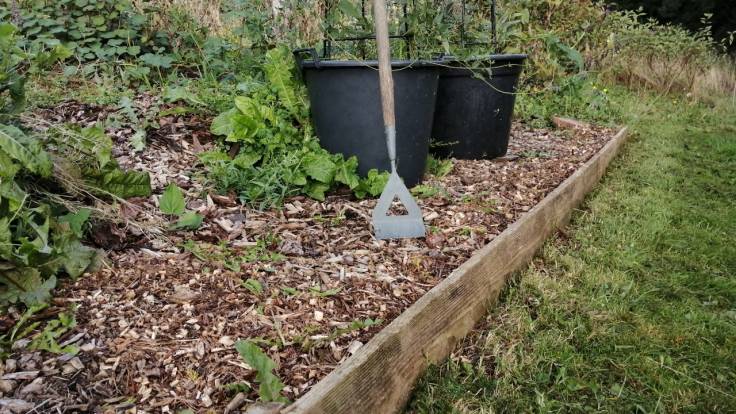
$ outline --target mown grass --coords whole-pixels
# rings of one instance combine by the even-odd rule
[[[655,104],[650,98],[628,97],[627,120],[635,135],[581,211],[577,212],[565,235],[547,243],[541,256],[514,280],[482,326],[447,363],[431,368],[420,382],[407,410],[418,413],[492,412],[736,412],[736,108],[692,106],[660,98]]]

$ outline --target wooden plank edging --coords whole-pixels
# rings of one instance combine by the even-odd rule
[[[497,299],[508,277],[528,263],[549,236],[568,223],[572,212],[603,176],[612,159],[618,154],[627,137],[627,128],[623,128],[596,154],[533,208],[480,250],[383,329],[354,355],[344,362],[297,401],[282,410],[283,414],[310,413],[392,413],[402,409],[409,397],[415,382],[429,364],[439,362],[451,352],[456,343],[466,335]]]

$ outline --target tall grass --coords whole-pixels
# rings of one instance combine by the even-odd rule
[[[690,91],[694,97],[704,102],[712,103],[715,96],[724,95],[729,97],[733,105],[736,105],[736,61],[729,57],[724,57],[723,59],[707,68],[697,75]]]
[[[223,0],[154,0],[150,3],[161,12],[159,14],[164,17],[173,10],[183,10],[198,23],[202,26],[205,27],[215,34],[222,34],[225,29],[221,13]],[[142,9],[141,0],[136,0],[134,3]]]

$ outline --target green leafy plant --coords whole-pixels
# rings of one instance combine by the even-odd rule
[[[278,243],[278,238],[271,235],[257,237],[255,246],[250,246],[243,250],[229,247],[223,243],[216,245],[205,243],[196,243],[190,240],[180,245],[186,250],[202,261],[219,263],[234,271],[240,271],[241,267],[244,263],[263,262],[277,262],[284,259],[284,255],[272,250]]]
[[[251,391],[251,387],[247,384],[242,382],[235,382],[229,383],[223,386],[224,389],[228,394],[233,395],[240,393],[247,393]]]
[[[16,45],[16,39],[15,35],[16,29],[13,25],[5,23],[0,23],[0,122],[7,120],[7,116],[18,112],[22,108],[25,101],[24,85],[25,79],[20,72],[20,66],[28,56]]]
[[[42,350],[53,353],[60,354],[77,354],[78,348],[73,345],[68,345],[63,347],[58,343],[58,339],[65,333],[72,329],[76,326],[76,321],[73,314],[61,312],[58,317],[47,322],[43,330],[34,337],[29,344],[29,349],[34,350]]]
[[[82,61],[138,57],[143,51],[161,52],[167,49],[168,45],[167,37],[161,32],[151,30],[146,16],[135,11],[130,1],[105,0],[32,0],[22,2],[20,11],[21,31],[24,36],[24,47],[37,52],[62,47],[69,50],[68,57],[72,54]],[[13,15],[8,3],[0,4],[0,18],[5,19]]]
[[[42,149],[38,138],[27,135],[17,127],[0,124],[0,158],[3,162],[3,167],[0,171],[0,271],[0,305],[22,301],[27,307],[48,301],[51,289],[56,285],[56,273],[62,270],[74,278],[83,273],[92,262],[96,251],[81,244],[77,235],[86,220],[84,212],[65,215],[63,220],[58,220],[49,204],[42,202],[30,187],[32,177],[48,180],[52,179],[52,164],[48,153]]]
[[[0,25],[0,55],[2,59],[0,93],[8,92],[9,105],[3,104],[0,122],[0,306],[21,303],[30,310],[48,301],[51,291],[56,285],[57,275],[65,274],[73,278],[80,276],[94,263],[97,251],[82,244],[84,229],[91,213],[89,209],[72,208],[64,202],[75,197],[85,200],[101,197],[111,199],[150,194],[150,180],[147,173],[121,171],[111,156],[112,143],[101,128],[51,127],[42,135],[24,130],[13,115],[18,112],[22,101],[25,72],[17,64],[28,55],[16,48],[15,29],[6,25]],[[45,348],[51,348],[51,343],[44,339]]]
[[[246,363],[252,367],[256,372],[256,380],[259,384],[259,396],[262,401],[267,402],[275,401],[278,402],[287,402],[286,398],[280,394],[285,385],[282,382],[273,372],[277,365],[253,342],[246,340],[242,340],[235,343],[235,347],[238,352]]]
[[[430,174],[435,176],[441,178],[445,176],[451,172],[454,166],[452,160],[448,159],[439,159],[434,157],[430,155],[427,160],[426,171]]]
[[[182,215],[185,211],[186,207],[183,194],[180,188],[175,184],[171,183],[166,188],[159,201],[159,208],[163,213],[173,215]]]
[[[345,334],[357,331],[363,329],[379,325],[384,322],[381,318],[375,319],[367,318],[363,320],[358,319],[353,321],[346,327],[337,328],[330,334],[326,340],[327,343],[334,340]]]
[[[165,190],[159,200],[159,209],[165,214],[178,216],[178,220],[170,228],[174,230],[195,230],[199,228],[204,218],[200,214],[186,210],[186,205],[183,193],[176,184],[170,183]]]
[[[109,148],[108,143],[92,143],[99,131],[66,129],[66,135],[56,136],[53,130],[46,136],[54,142],[54,159],[43,147],[41,137],[27,133],[14,126],[0,124],[0,159],[4,160],[0,176],[0,267],[3,271],[0,277],[0,304],[21,302],[29,306],[47,301],[51,290],[56,286],[56,274],[62,272],[72,277],[77,277],[86,271],[93,262],[97,251],[81,244],[85,224],[90,217],[90,210],[69,211],[67,207],[58,204],[57,198],[49,195],[52,191],[67,190],[67,196],[97,196],[107,198],[123,198],[150,194],[150,179],[147,173],[121,171],[105,150],[99,150],[93,155],[87,152],[94,148]],[[77,164],[72,160],[84,160]]]
[[[279,205],[284,197],[302,193],[318,200],[324,200],[326,192],[338,185],[343,185],[352,190],[360,197],[381,193],[375,189],[384,175],[374,172],[364,181],[357,174],[358,160],[354,157],[346,159],[340,155],[334,155],[321,148],[311,129],[305,87],[297,82],[292,72],[293,62],[289,52],[284,46],[271,50],[266,54],[262,72],[263,80],[251,79],[248,85],[248,95],[235,98],[235,107],[217,116],[212,123],[211,132],[225,137],[225,142],[240,148],[237,156],[231,158],[223,152],[215,152],[202,155],[201,159],[211,170],[210,176],[221,190],[236,189],[242,201],[264,208]]]
[[[263,292],[263,288],[261,284],[258,280],[254,279],[248,279],[242,282],[242,286],[255,295],[259,295]]]
[[[364,198],[369,195],[374,197],[380,195],[388,182],[389,174],[388,172],[380,172],[375,169],[370,169],[365,178],[361,179],[358,186],[354,190],[354,194],[359,198]]]
[[[198,229],[201,225],[203,221],[204,217],[196,212],[188,211],[179,216],[178,220],[170,227],[173,230],[194,230]]]
[[[442,197],[446,196],[447,192],[444,188],[438,185],[432,184],[420,184],[411,189],[412,194],[418,197],[423,198],[428,198],[433,197],[439,195]]]
[[[343,289],[341,288],[330,289],[323,291],[318,287],[313,287],[308,290],[314,295],[323,298],[333,296],[340,292]]]
[[[298,294],[299,292],[297,289],[286,286],[282,286],[281,289],[282,292],[287,296],[294,296]]]

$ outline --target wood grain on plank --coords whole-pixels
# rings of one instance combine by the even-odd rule
[[[449,354],[457,342],[464,337],[497,299],[508,278],[531,260],[547,238],[568,222],[574,208],[578,206],[601,178],[612,159],[616,156],[626,139],[627,129],[623,128],[595,155],[533,208],[426,294],[379,333],[355,354],[293,404],[282,411],[286,413],[390,413],[399,411],[407,401],[416,380],[430,363],[439,362]]]

